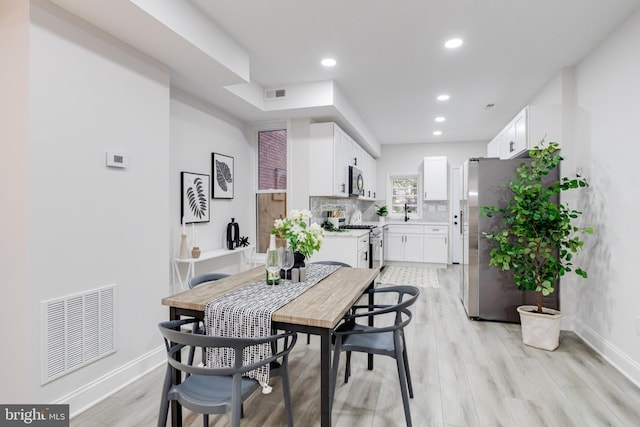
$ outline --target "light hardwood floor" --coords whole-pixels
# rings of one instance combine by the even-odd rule
[[[458,297],[460,275],[458,266],[438,270],[441,289],[422,288],[419,300],[413,307],[414,319],[407,331],[407,336],[415,396],[410,403],[414,426],[515,426],[519,427],[536,426],[640,426],[640,389],[610,365],[572,333],[562,332],[560,348],[551,353],[522,345],[519,325],[468,320]],[[395,364],[391,358],[376,357],[374,371],[366,371],[366,355],[353,354],[351,381],[345,385],[339,376],[333,411],[333,421],[336,426],[352,427],[357,426],[385,427],[405,425]],[[156,424],[161,384],[164,372],[162,367],[71,420],[71,427],[123,426],[152,426]],[[310,346],[302,336],[293,350],[290,363],[295,422],[298,427],[319,426],[319,371],[318,338],[313,336]],[[245,404],[244,426],[286,426],[279,379],[273,379],[274,390],[270,395],[254,394]],[[184,426],[202,426],[201,418],[184,410]],[[229,418],[223,415],[210,417],[210,426],[228,426]],[[341,376],[345,358],[341,358]]]

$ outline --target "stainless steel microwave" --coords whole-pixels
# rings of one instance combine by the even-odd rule
[[[362,171],[353,166],[349,166],[349,196],[360,196],[364,195],[364,181]]]

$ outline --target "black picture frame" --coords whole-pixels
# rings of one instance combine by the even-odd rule
[[[183,224],[210,222],[210,176],[208,175],[189,172],[181,172],[181,220]]]
[[[234,157],[229,156],[218,153],[212,153],[212,174],[213,178],[212,183],[212,198],[217,199],[234,199]]]

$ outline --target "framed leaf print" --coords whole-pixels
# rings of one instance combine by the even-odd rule
[[[212,153],[213,196],[214,199],[234,199],[234,161],[233,157],[228,156],[217,153]]]
[[[185,224],[192,223],[209,222],[210,218],[210,176],[201,174],[186,172],[181,172],[181,218],[183,218]]]

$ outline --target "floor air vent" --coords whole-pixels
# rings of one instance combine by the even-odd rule
[[[82,293],[42,302],[43,335],[43,364],[41,380],[42,385],[116,351],[115,334],[115,300],[116,284]]]

